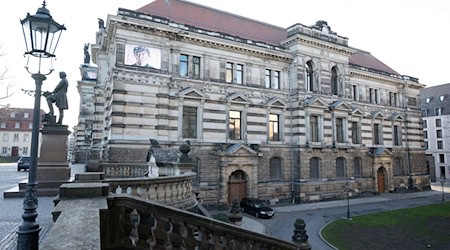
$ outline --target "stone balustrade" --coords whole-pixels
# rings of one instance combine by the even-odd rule
[[[148,165],[146,164],[135,164],[131,163],[127,164],[123,163],[102,163],[101,166],[105,175],[106,178],[115,178],[140,177],[144,176],[148,169]]]
[[[299,249],[299,247],[293,243],[274,238],[268,235],[252,232],[236,226],[193,213],[158,203],[138,197],[134,197],[123,194],[111,194],[108,198],[108,207],[107,222],[101,225],[108,225],[107,228],[100,228],[106,234],[102,239],[102,246],[106,249],[274,249],[272,250],[281,249],[287,250],[292,249]]]
[[[140,177],[132,178],[108,178],[103,181],[109,184],[109,192],[113,194],[126,194],[140,197],[146,200],[156,201],[160,203],[187,210],[194,208],[198,204],[192,188],[192,181],[196,174],[191,172],[174,176],[161,176],[157,178]]]

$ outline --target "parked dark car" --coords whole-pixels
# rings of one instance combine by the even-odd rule
[[[19,171],[23,169],[24,170],[28,170],[30,165],[30,157],[20,157],[18,161],[17,162],[17,170]]]
[[[265,201],[257,199],[249,198],[243,198],[241,201],[240,205],[242,210],[247,213],[251,214],[258,218],[262,217],[265,218],[272,218],[274,214],[274,212]]]

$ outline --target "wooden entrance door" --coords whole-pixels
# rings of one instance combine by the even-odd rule
[[[17,146],[13,146],[15,147],[12,147],[12,151],[11,156],[18,156],[18,154],[19,148]]]
[[[235,171],[230,175],[228,183],[228,204],[232,204],[232,201],[236,199],[240,202],[247,194],[247,181],[245,177],[245,175],[243,171]]]
[[[385,179],[384,172],[382,168],[379,168],[377,172],[378,188],[378,192],[380,193],[384,193],[385,191]]]

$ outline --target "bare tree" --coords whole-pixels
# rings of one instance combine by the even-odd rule
[[[8,69],[7,67],[3,67],[5,68],[0,68],[0,88],[3,89],[4,89],[4,91],[0,91],[0,100],[3,100],[8,98],[13,95],[12,89],[13,85],[11,81],[8,81],[8,75],[7,77]],[[2,49],[2,45],[0,43],[0,59],[1,61],[1,57],[5,55]],[[0,107],[2,106],[1,104]]]

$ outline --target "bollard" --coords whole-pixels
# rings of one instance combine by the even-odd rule
[[[308,236],[306,233],[306,228],[305,230],[306,225],[303,219],[298,218],[294,223],[294,233],[292,237],[292,240],[298,247],[299,245],[299,249],[304,250],[309,250],[312,248],[311,247],[308,241]]]

